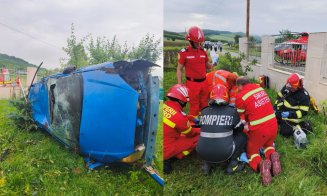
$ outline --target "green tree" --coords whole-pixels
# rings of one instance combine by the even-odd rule
[[[290,30],[286,29],[285,30],[283,29],[279,31],[279,38],[278,36],[275,40],[276,43],[279,43],[287,41],[288,40],[295,39],[299,36],[297,36],[293,34],[292,33]]]
[[[67,41],[67,46],[62,48],[68,54],[68,59],[61,59],[61,63],[63,67],[70,65],[75,65],[78,67],[82,67],[89,64],[96,64],[103,63],[108,61],[113,62],[121,60],[136,59],[142,59],[150,61],[155,62],[159,59],[162,52],[162,48],[160,45],[162,39],[155,39],[154,35],[151,36],[147,33],[136,46],[129,49],[126,41],[122,46],[117,39],[115,35],[111,41],[105,37],[98,37],[94,39],[91,34],[87,35],[82,39],[78,41],[74,33],[74,26],[72,23],[71,30],[71,34]]]
[[[250,36],[249,38],[249,42],[256,42],[256,40],[254,36]]]
[[[82,67],[88,64],[88,58],[83,44],[84,40],[78,41],[77,42],[75,34],[74,32],[75,28],[73,22],[71,25],[71,34],[69,38],[67,40],[67,46],[65,47],[63,47],[63,49],[66,53],[68,56],[68,58],[67,63],[63,63],[62,66],[65,67],[69,66],[70,65],[74,65],[78,67]]]
[[[97,37],[95,41],[91,35],[90,35],[86,37],[89,40],[87,48],[90,56],[90,64],[96,64],[105,62],[110,61],[115,61],[124,60],[128,59],[128,49],[127,44],[125,41],[124,45],[120,45],[115,35],[111,41],[105,37]]]
[[[94,40],[90,35],[89,45],[88,43],[88,48],[90,55],[90,61],[89,59],[90,64],[96,64],[100,63],[105,62],[108,60],[107,48],[108,46],[104,43],[106,43],[104,39],[99,37],[98,37],[95,42]]]
[[[234,37],[234,40],[235,44],[239,44],[239,38],[241,38],[241,35],[236,34]]]
[[[115,35],[110,43],[109,39],[107,42],[108,52],[108,60],[111,61],[125,60],[129,58],[128,55],[129,50],[128,49],[127,42],[125,42],[123,46],[119,44],[118,40],[117,39]]]
[[[150,36],[149,34],[146,34],[144,38],[143,37],[137,46],[138,47],[132,47],[132,48],[128,55],[130,59],[140,59],[147,60],[154,63],[159,59],[162,52],[162,47],[160,46],[161,40],[162,39],[155,39],[154,35]]]
[[[252,71],[252,70],[251,66],[257,63],[256,60],[254,60],[248,64],[242,66],[242,62],[244,62],[245,56],[244,54],[240,54],[239,56],[233,56],[228,52],[221,56],[219,60],[219,67],[218,65],[217,69],[222,69],[227,70],[231,72],[236,72],[240,75],[247,75],[247,72]]]

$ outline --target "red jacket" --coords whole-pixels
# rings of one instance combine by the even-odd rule
[[[179,104],[179,103],[172,101],[168,101],[163,105],[163,109],[164,137],[164,144],[167,145],[174,142],[178,139],[181,135],[192,136],[197,133],[193,130],[192,129],[192,128],[186,114],[182,112],[182,108]]]
[[[188,77],[196,79],[202,79],[206,77],[206,64],[208,61],[208,57],[206,51],[205,51],[201,48],[194,50],[190,45],[187,48],[183,48],[178,54],[178,63],[184,65],[185,67],[185,76]]]
[[[277,122],[274,110],[270,100],[267,94],[262,87],[255,84],[246,84],[241,91],[237,94],[236,101],[236,107],[241,116],[243,115],[245,119],[249,124],[249,131],[253,131],[262,129],[268,126],[277,126]]]

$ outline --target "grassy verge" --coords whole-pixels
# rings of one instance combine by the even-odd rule
[[[245,170],[237,174],[230,176],[224,174],[225,166],[219,165],[215,168],[213,174],[209,176],[204,176],[200,170],[202,162],[194,153],[185,159],[174,162],[173,167],[174,171],[170,174],[165,176],[166,183],[164,193],[168,195],[182,195],[186,194],[199,195],[327,195],[327,146],[325,142],[327,141],[327,127],[323,122],[324,118],[322,114],[310,113],[307,118],[313,123],[313,127],[314,133],[308,135],[309,144],[307,150],[299,150],[295,148],[293,138],[284,138],[278,135],[275,142],[277,151],[281,154],[282,173],[279,177],[274,177],[271,185],[267,187],[261,186],[261,178],[259,174],[254,172],[247,166]],[[165,89],[176,83],[175,72],[164,72],[165,82]],[[267,90],[273,103],[276,96],[275,90]]]
[[[0,105],[0,195],[98,195],[108,195],[112,194],[125,195],[158,195],[162,194],[162,188],[141,169],[141,164],[137,163],[132,165],[114,165],[94,171],[90,171],[84,167],[84,162],[82,157],[69,151],[48,135],[40,131],[30,132],[15,129],[7,118],[7,114],[14,109],[8,105],[8,101],[1,100]],[[162,168],[162,151],[157,151],[155,161],[160,169]],[[157,149],[161,149],[162,130],[159,130]]]
[[[236,48],[225,46],[223,49],[224,51],[229,52],[239,53],[239,49],[237,48]]]

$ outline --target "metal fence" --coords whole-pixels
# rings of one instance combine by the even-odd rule
[[[288,39],[282,36],[276,36],[275,38],[274,53],[273,57],[274,59],[274,66],[275,68],[291,72],[295,72],[304,75],[306,62],[307,50],[307,40],[308,35],[304,40],[304,37],[300,34],[291,34],[292,38]]]
[[[0,85],[15,85],[18,81],[19,77],[22,81],[22,78],[26,78],[27,72],[26,74],[26,70],[12,69],[7,69],[3,67],[1,68],[0,69]]]
[[[27,84],[27,70],[25,69],[9,69],[4,67],[0,67],[0,86],[14,86],[18,84],[18,79],[20,79],[20,81],[24,87],[27,86],[31,85],[29,84]],[[37,80],[39,80],[47,74],[44,70],[43,72],[38,72],[37,75]],[[35,80],[34,82],[36,82]],[[4,70],[6,71],[3,71]]]
[[[251,59],[251,61],[255,59],[258,62],[262,61],[261,60],[261,42],[254,41],[256,42],[249,41],[248,44],[248,57],[250,61]]]

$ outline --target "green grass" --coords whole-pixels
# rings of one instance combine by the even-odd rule
[[[164,47],[179,47],[179,49],[180,49],[187,46],[188,45],[188,41],[183,40],[179,40],[171,41],[173,40],[164,39]]]
[[[66,149],[60,144],[47,134],[41,131],[29,132],[22,130],[18,130],[11,125],[7,117],[8,113],[15,109],[8,105],[8,101],[0,100],[0,156],[5,151],[10,152],[0,160],[0,195],[63,195],[142,195],[158,195],[162,194],[162,188],[141,169],[141,163],[137,163],[132,165],[115,165],[93,171],[86,169],[82,157]],[[155,161],[160,170],[162,169],[162,150],[156,152],[157,157]],[[162,130],[159,130],[157,149],[162,149],[160,142],[162,137]]]
[[[230,42],[234,42],[234,36],[236,35],[232,34],[222,34],[218,35],[209,35],[210,40],[211,39],[223,41]]]
[[[236,48],[225,46],[223,49],[224,51],[229,52],[239,53],[239,50]]]
[[[202,162],[195,153],[182,160],[178,160],[173,163],[173,172],[165,177],[166,182],[164,192],[167,195],[327,195],[327,146],[326,144],[327,138],[326,134],[327,128],[323,121],[325,117],[321,114],[318,115],[311,112],[307,118],[313,123],[314,133],[308,135],[309,144],[307,150],[299,150],[295,148],[293,138],[284,138],[278,135],[275,142],[277,151],[281,153],[282,175],[274,177],[271,185],[267,187],[261,186],[261,178],[259,174],[253,172],[248,165],[244,171],[231,176],[224,175],[224,170],[227,166],[217,165],[212,175],[208,176],[204,176],[201,171]],[[176,83],[176,79],[175,72],[164,72],[165,82],[165,93],[169,87]],[[267,92],[271,98],[271,101],[274,102],[276,97],[276,91],[268,89]]]

